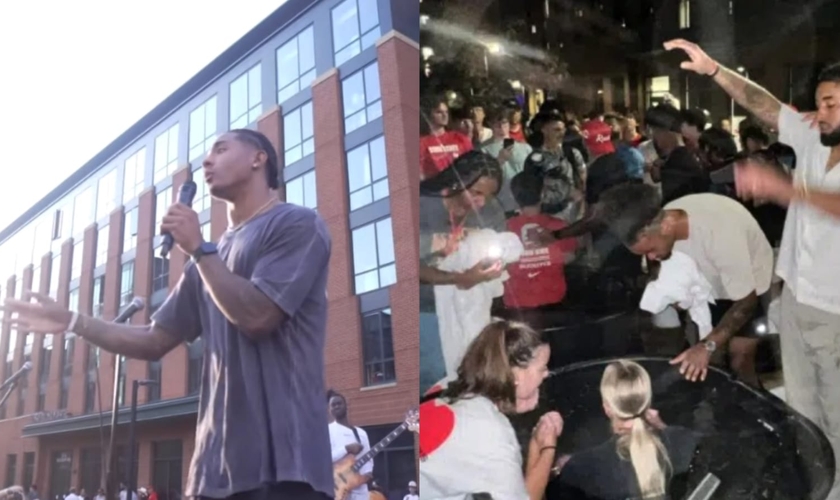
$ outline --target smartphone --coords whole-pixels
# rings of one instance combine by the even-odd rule
[[[503,148],[507,149],[513,146],[515,142],[515,140],[511,138],[505,138],[503,141]]]

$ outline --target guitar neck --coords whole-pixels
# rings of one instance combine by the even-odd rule
[[[355,463],[352,468],[354,472],[358,472],[362,467],[384,449],[408,428],[408,424],[404,422],[381,440],[366,453],[356,459]]]

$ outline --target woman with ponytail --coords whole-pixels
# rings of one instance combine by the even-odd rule
[[[600,388],[604,412],[609,419],[614,436],[610,441],[590,450],[560,459],[560,481],[598,499],[608,500],[629,498],[649,500],[669,499],[668,488],[671,476],[687,472],[698,439],[690,430],[675,426],[666,426],[659,416],[657,411],[651,408],[652,398],[652,388],[649,374],[639,363],[626,360],[619,360],[608,365],[603,375]]]
[[[420,414],[423,430],[420,434],[420,464],[421,500],[458,499],[477,493],[487,493],[495,500],[542,500],[555,459],[556,444],[563,427],[562,419],[557,412],[544,414],[532,433],[524,476],[520,446],[508,416],[534,410],[539,400],[539,387],[548,374],[547,365],[551,349],[534,330],[522,323],[497,320],[488,325],[469,347],[454,379],[437,399],[421,404]]]

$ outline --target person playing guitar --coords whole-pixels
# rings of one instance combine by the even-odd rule
[[[329,400],[329,411],[333,421],[329,425],[329,432],[332,451],[332,459],[334,464],[342,461],[349,456],[358,457],[370,451],[370,443],[367,433],[361,428],[353,426],[349,423],[346,399],[341,394],[331,391],[328,396]],[[367,482],[372,478],[374,462],[371,460],[358,471],[362,480],[360,485],[351,491],[346,500],[369,500],[370,496]]]

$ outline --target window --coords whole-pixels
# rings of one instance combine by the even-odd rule
[[[158,383],[153,384],[146,385],[147,395],[147,401],[158,401],[161,397],[161,387],[160,389],[162,362],[159,360],[148,362],[148,372],[147,379]]]
[[[396,380],[392,334],[391,312],[390,308],[363,316],[363,346],[365,385],[368,386],[386,383]]]
[[[381,136],[373,140],[349,151],[347,155],[348,183],[350,194],[350,211],[355,210],[389,196],[384,137]]]
[[[85,376],[85,393],[84,408],[85,413],[94,412],[97,393],[96,391],[97,371],[100,360],[100,349],[91,343],[87,343],[87,352]]]
[[[313,112],[312,103],[311,101],[301,106],[284,115],[284,122],[283,131],[284,135],[285,165],[287,166],[298,161],[304,157],[311,155],[314,151],[313,122]]]
[[[187,386],[187,394],[192,396],[199,393],[201,382],[201,376],[204,353],[204,342],[203,337],[199,337],[187,345],[188,349],[188,363]]]
[[[175,500],[180,497],[180,493],[182,489],[182,458],[183,452],[182,443],[179,439],[170,441],[163,441],[153,442],[152,453],[152,483],[155,487],[159,496],[159,500]]]
[[[138,223],[138,208],[135,208],[125,213],[124,232],[123,246],[122,251],[123,253],[131,250],[135,248],[137,243]]]
[[[680,29],[685,29],[690,28],[691,19],[690,8],[690,0],[680,0],[679,7],[679,25]]]
[[[17,466],[17,455],[13,454],[8,454],[6,462],[6,478],[5,487],[9,487],[16,484]]]
[[[57,299],[57,292],[59,287],[60,275],[61,256],[60,253],[53,257],[51,267],[51,273],[49,287],[50,295],[53,299]]]
[[[316,176],[315,170],[313,170],[286,182],[286,202],[314,209],[317,207]]]
[[[396,282],[396,276],[391,217],[354,229],[352,235],[354,269],[356,294],[360,294],[391,285]]]
[[[178,166],[178,147],[179,125],[177,123],[158,136],[155,141],[154,162],[154,184],[158,183],[175,172]]]
[[[217,131],[217,97],[213,96],[190,113],[189,130],[189,162],[203,156],[211,147]]]
[[[361,52],[363,50],[374,45],[380,34],[377,4],[376,0],[345,0],[332,10],[332,25],[335,61],[335,67],[339,66]]]
[[[209,187],[206,182],[203,173],[200,168],[192,172],[192,176],[197,188],[196,194],[193,202],[192,207],[195,212],[200,214],[211,207],[212,199],[209,191]]]
[[[69,389],[72,377],[73,360],[75,348],[76,334],[68,332],[64,334],[64,341],[61,362],[61,378],[58,409],[66,409],[68,404]]]
[[[79,239],[73,246],[72,252],[71,269],[71,281],[80,277],[82,272],[83,250],[83,239]]]
[[[96,214],[96,219],[99,220],[109,215],[118,205],[120,200],[117,199],[117,170],[113,169],[98,180],[98,184]]]
[[[261,101],[261,65],[257,64],[230,84],[230,128],[235,129],[246,128],[249,124],[254,123],[259,116],[262,110]]]
[[[103,314],[105,296],[104,294],[105,288],[104,284],[105,280],[105,275],[94,278],[92,296],[92,313],[94,317],[101,318]]]
[[[45,399],[50,371],[51,357],[53,348],[54,336],[53,334],[46,334],[44,337],[41,349],[38,383],[38,401],[36,411],[44,411],[45,407]]]
[[[67,231],[66,225],[71,222],[66,213],[69,207],[66,207],[55,210],[53,217],[52,241],[57,241],[64,237],[66,237],[69,231]]]
[[[349,133],[381,116],[382,112],[381,107],[380,84],[378,70],[378,63],[374,63],[344,79],[342,86],[345,126],[345,134]]]
[[[24,454],[23,477],[22,484],[28,487],[33,484],[35,477],[34,473],[35,465],[35,452],[25,452]]]
[[[316,75],[314,49],[313,28],[310,26],[279,48],[276,53],[278,98],[277,102],[281,104],[311,84]]]
[[[167,290],[169,286],[169,260],[161,257],[159,247],[154,250],[152,276],[152,293],[154,293],[163,290]]]
[[[125,402],[126,380],[126,356],[119,356],[118,362],[119,364],[118,391],[118,401],[117,406],[120,407],[125,406]]]
[[[78,312],[79,306],[79,288],[77,287],[69,291],[68,305],[68,309],[74,312]]]
[[[93,187],[91,186],[84,190],[76,197],[75,202],[73,220],[73,230],[77,233],[81,233],[87,226],[93,222],[94,212]]]
[[[31,288],[32,290],[41,293],[41,269],[40,265],[36,266],[38,267],[33,267],[32,275]],[[40,264],[40,259],[35,263]]]
[[[133,260],[123,264],[121,268],[120,295],[120,309],[130,304],[133,298],[134,277],[135,265]]]
[[[211,226],[210,222],[207,222],[201,225],[201,231],[203,239],[208,242],[212,241],[211,234]]]
[[[165,188],[156,194],[155,219],[155,231],[158,231],[164,217],[172,204],[172,188]]]
[[[145,182],[146,147],[144,147],[125,161],[123,199],[125,203],[137,197],[143,191]]]
[[[667,76],[656,76],[648,79],[647,88],[648,86],[648,107],[652,107],[662,101],[662,98],[670,93],[670,78]]]
[[[96,244],[95,268],[107,264],[109,248],[109,237],[110,239],[109,225],[104,225],[98,229]]]

